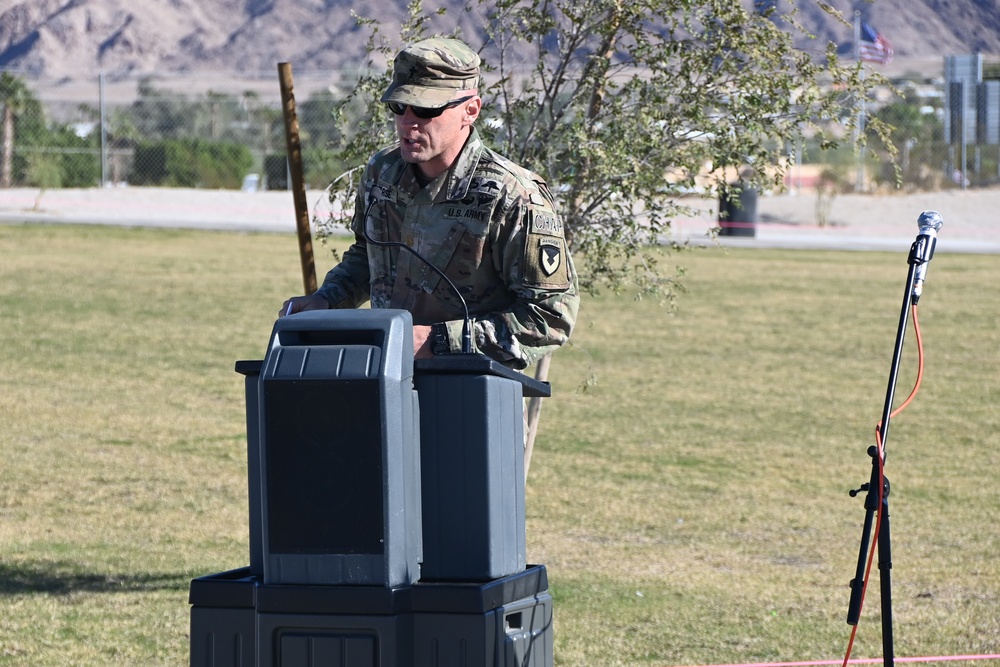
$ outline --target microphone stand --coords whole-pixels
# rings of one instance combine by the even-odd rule
[[[871,446],[866,450],[872,461],[870,481],[849,493],[853,498],[863,491],[867,492],[864,504],[866,510],[855,578],[850,583],[851,595],[846,623],[853,626],[859,623],[865,580],[865,569],[872,525],[876,512],[880,512],[880,525],[877,538],[880,584],[882,620],[883,661],[884,667],[894,667],[891,586],[891,537],[889,517],[889,480],[884,476],[885,450],[907,323],[911,306],[919,300],[920,288],[915,289],[918,273],[923,276],[936,244],[936,232],[941,226],[940,217],[936,212],[928,211],[920,215],[920,233],[911,247],[908,259],[909,266],[882,415],[878,431],[881,447]],[[924,226],[928,220],[933,223]]]

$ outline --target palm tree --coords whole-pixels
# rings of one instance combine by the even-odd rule
[[[22,113],[29,106],[32,96],[26,85],[18,78],[4,71],[0,76],[0,106],[2,106],[2,135],[0,135],[0,187],[10,188],[13,180],[13,161],[15,118]]]

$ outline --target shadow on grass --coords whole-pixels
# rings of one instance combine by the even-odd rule
[[[162,574],[142,573],[114,574],[81,572],[79,566],[63,562],[36,562],[32,563],[0,563],[0,597],[29,594],[67,595],[76,592],[104,593],[123,592],[145,592],[161,590],[187,590],[193,577],[187,574]]]

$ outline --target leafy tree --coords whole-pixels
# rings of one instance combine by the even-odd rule
[[[337,148],[342,143],[342,138],[330,110],[337,105],[333,93],[328,90],[313,95],[296,107],[302,144],[310,147],[303,155],[303,170],[307,183],[323,188],[331,176],[341,172],[347,167],[340,158]]]
[[[2,128],[0,128],[0,173],[0,187],[9,188],[13,185],[15,167],[14,160],[15,134],[17,126],[15,121],[19,117],[35,117],[34,111],[40,112],[40,104],[33,96],[24,82],[19,78],[7,72],[2,72],[0,76],[0,105],[2,113]]]
[[[106,143],[108,155],[109,180],[113,183],[120,183],[129,179],[132,166],[132,155],[136,145],[142,141],[142,136],[139,130],[135,125],[134,118],[131,114],[119,109],[113,111],[107,123],[106,134]]]
[[[27,180],[29,184],[42,187],[93,187],[100,184],[101,176],[100,149],[100,134],[94,131],[86,136],[79,136],[70,125],[51,125],[37,143],[31,145],[35,154],[31,162],[33,167],[29,172],[30,176]]]
[[[913,90],[904,90],[895,98],[877,110],[873,116],[892,129],[892,144],[899,156],[899,166],[903,182],[913,188],[932,189],[940,186],[946,175],[937,160],[944,144],[944,124],[935,113],[927,113],[928,101],[918,97]],[[877,178],[883,182],[893,182],[893,175],[884,166]]]
[[[0,182],[4,188],[15,184],[35,186],[43,188],[92,186],[99,182],[100,171],[98,138],[91,136],[79,136],[70,125],[47,123],[42,105],[21,80],[8,73],[1,73],[0,78],[0,102],[3,108],[2,147],[0,151]]]
[[[200,116],[198,103],[188,101],[183,95],[170,91],[157,89],[150,78],[145,78],[138,83],[137,97],[131,106],[135,127],[142,137],[149,139],[165,139],[197,136],[195,128],[196,122]]]

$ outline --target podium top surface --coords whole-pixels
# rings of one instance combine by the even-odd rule
[[[482,375],[491,375],[519,382],[523,387],[522,392],[525,397],[551,397],[551,387],[549,383],[540,381],[523,373],[513,370],[482,354],[448,354],[426,359],[417,359],[414,363],[414,373],[450,373]]]
[[[511,369],[490,358],[480,354],[453,354],[437,356],[433,358],[414,360],[414,374],[431,373],[490,375],[516,381],[522,384],[524,397],[551,397],[551,387],[549,383],[540,381],[523,373]],[[263,360],[240,360],[235,363],[235,372],[245,375],[258,375],[261,371]]]

